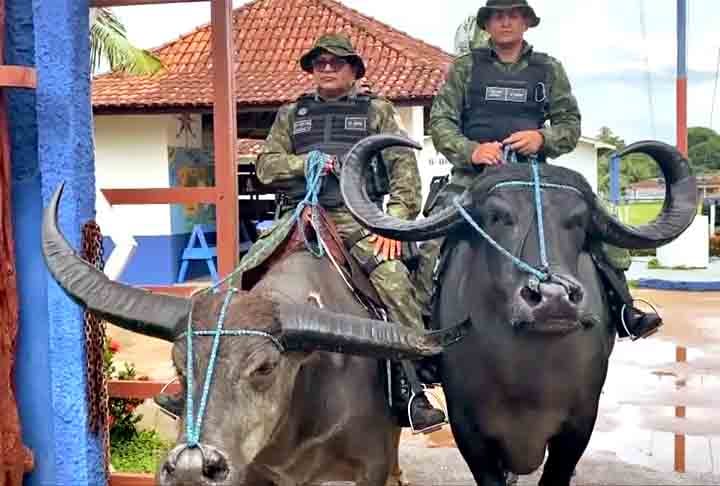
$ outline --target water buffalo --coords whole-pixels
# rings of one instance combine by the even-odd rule
[[[433,321],[434,327],[445,329],[467,320],[473,325],[468,337],[439,356],[440,376],[448,402],[450,423],[459,449],[480,486],[503,485],[505,473],[527,474],[540,467],[549,451],[540,485],[568,486],[574,470],[590,439],[615,337],[599,275],[591,256],[594,246],[604,242],[624,248],[655,248],[679,236],[693,220],[697,205],[696,183],[686,160],[673,147],[657,142],[641,142],[630,146],[620,154],[643,153],[657,161],[666,179],[666,198],[661,214],[649,225],[637,228],[627,227],[607,214],[583,177],[573,171],[544,164],[539,165],[541,212],[536,207],[535,178],[528,163],[486,169],[485,176],[451,205],[421,221],[401,221],[382,213],[368,198],[363,184],[365,163],[383,149],[392,145],[415,146],[412,142],[398,137],[374,136],[358,143],[344,163],[341,187],[347,207],[364,227],[379,235],[402,240],[424,240],[445,236]],[[546,252],[547,269],[537,264]],[[537,229],[540,214],[544,231]]]
[[[43,250],[48,268],[57,281],[71,296],[109,321],[129,330],[173,342],[172,356],[184,387],[192,377],[192,393],[188,395],[197,405],[202,399],[205,372],[211,359],[213,337],[195,336],[187,340],[188,317],[192,307],[193,333],[214,329],[228,297],[223,329],[240,334],[222,336],[215,363],[198,443],[189,445],[183,422],[178,442],[158,471],[157,482],[164,486],[300,486],[326,480],[354,480],[358,486],[386,486],[397,463],[399,430],[388,406],[383,388],[385,368],[379,358],[409,359],[438,354],[447,343],[458,338],[441,333],[425,334],[369,318],[327,259],[318,259],[306,252],[295,253],[272,268],[251,293],[211,293],[191,304],[191,300],[154,294],[108,280],[105,275],[79,258],[57,228],[56,217],[60,189],[45,210],[43,225]],[[192,347],[193,373],[188,377],[186,362],[189,343]],[[311,293],[325,308],[306,304]]]

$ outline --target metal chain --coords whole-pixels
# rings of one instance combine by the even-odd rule
[[[88,422],[90,431],[98,434],[104,445],[106,473],[109,466],[108,406],[108,399],[104,368],[105,337],[106,333],[105,322],[91,312],[86,310],[84,317],[84,326],[86,342],[87,373]],[[93,221],[89,221],[83,226],[82,235],[82,248],[81,257],[100,271],[104,267],[102,235],[99,226]]]

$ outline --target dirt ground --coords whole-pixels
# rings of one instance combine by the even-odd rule
[[[574,485],[720,485],[720,457],[715,457],[714,451],[720,449],[720,293],[698,293],[637,290],[635,296],[647,300],[657,307],[666,323],[661,332],[648,339],[636,342],[619,342],[612,356],[608,379],[601,400],[599,418],[588,450],[579,465]],[[402,465],[407,480],[414,486],[475,484],[455,446],[449,428],[425,436],[403,435],[401,455]],[[139,372],[158,380],[170,380],[175,375],[170,361],[170,345],[158,340],[143,338],[111,326],[109,334],[122,346],[117,359],[133,362]],[[145,404],[143,425],[157,428],[167,436],[176,434],[174,423],[150,404]],[[686,445],[686,474],[674,474],[675,434],[684,436]],[[685,348],[687,363],[676,363],[676,354],[679,347]],[[521,478],[519,485],[537,484],[537,474]],[[676,407],[686,407],[686,418],[675,418]]]

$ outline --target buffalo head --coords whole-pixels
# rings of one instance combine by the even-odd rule
[[[278,303],[266,297],[236,292],[228,302],[224,329],[246,332],[242,335],[221,337],[200,431],[199,444],[190,446],[185,443],[184,425],[177,445],[169,454],[157,476],[162,485],[242,485],[252,481],[252,463],[273,440],[273,436],[289,413],[291,396],[296,390],[295,377],[302,364],[313,357],[315,349],[372,357],[412,359],[439,353],[445,343],[442,334],[425,334],[385,322],[327,312],[311,305]],[[43,250],[47,267],[58,282],[72,297],[108,321],[131,331],[173,342],[172,358],[186,390],[190,372],[193,386],[187,396],[193,398],[197,415],[212,350],[212,336],[195,334],[215,328],[227,294],[209,292],[193,300],[154,294],[109,280],[104,274],[78,257],[57,227],[57,210],[62,188],[54,194],[43,216]],[[188,320],[192,313],[192,363],[188,362]]]
[[[451,258],[448,271],[454,274],[444,282],[452,282],[455,306],[443,309],[453,323],[474,314],[473,309],[491,310],[500,321],[534,332],[563,333],[590,326],[598,320],[598,307],[591,309],[582,276],[593,246],[603,242],[625,248],[654,248],[673,240],[690,225],[696,212],[697,196],[695,177],[690,176],[688,163],[676,149],[660,142],[641,142],[629,146],[620,155],[643,152],[658,163],[666,180],[666,196],[662,211],[651,224],[636,228],[625,225],[609,214],[581,175],[573,171],[547,164],[540,164],[544,235],[540,239],[532,173],[528,164],[516,164],[485,168],[484,176],[444,209],[424,219],[416,221],[400,220],[384,213],[367,197],[364,181],[367,162],[381,150],[396,145],[419,148],[411,141],[397,136],[377,135],[362,140],[352,149],[345,161],[341,187],[347,207],[357,220],[373,233],[400,240],[425,240],[447,236],[453,244],[445,245],[448,251],[464,254],[457,259]],[[547,278],[539,278],[523,264],[540,270]],[[547,268],[543,268],[542,250],[547,254]]]

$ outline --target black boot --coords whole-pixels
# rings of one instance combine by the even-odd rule
[[[663,323],[662,319],[658,314],[650,312],[646,313],[634,307],[625,305],[623,312],[622,319],[624,325],[622,330],[622,334],[630,336],[633,341],[642,338],[646,338],[658,331],[660,327]]]
[[[403,361],[402,366],[412,393],[409,405],[409,421],[413,433],[429,433],[439,429],[447,422],[445,414],[442,410],[435,408],[429,401],[426,396],[416,372],[415,364],[409,361]]]
[[[633,306],[634,300],[630,292],[624,272],[611,266],[606,259],[598,256],[600,252],[596,251],[591,254],[600,273],[607,292],[611,320],[615,325],[619,338],[629,337],[634,341],[641,338],[645,338],[655,333],[663,323],[659,315],[651,312],[646,313]]]
[[[185,396],[181,393],[174,395],[161,393],[153,397],[154,402],[160,407],[162,411],[169,414],[175,418],[180,417],[184,411],[185,401]]]
[[[439,429],[447,422],[445,414],[442,410],[433,407],[423,392],[414,395],[410,407],[410,422],[413,433],[429,433]]]

